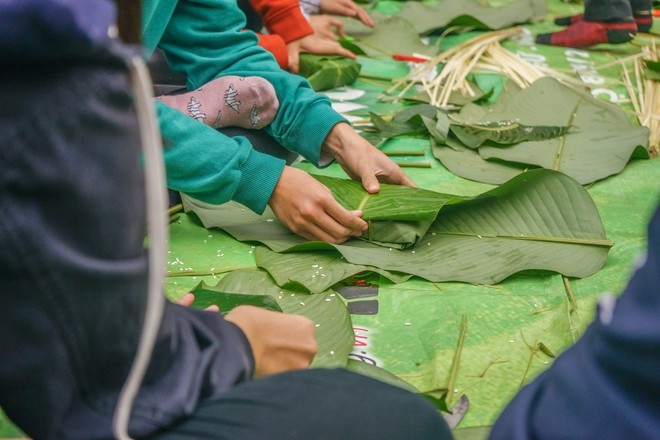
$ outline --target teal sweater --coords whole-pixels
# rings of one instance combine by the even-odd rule
[[[217,77],[226,75],[259,76],[269,81],[275,88],[280,104],[276,117],[265,130],[286,148],[298,153],[317,166],[324,165],[319,163],[322,142],[335,124],[345,120],[331,106],[328,98],[314,92],[304,78],[281,70],[272,55],[257,45],[257,38],[254,33],[240,31],[245,25],[245,18],[234,0],[145,0],[143,7],[143,42],[148,55],[158,46],[164,51],[167,60],[173,70],[186,74],[189,89],[195,89]],[[165,158],[168,186],[208,203],[219,204],[234,199],[258,213],[262,213],[283,170],[284,161],[256,151],[244,137],[230,138],[176,110],[156,102],[157,111],[165,146]]]

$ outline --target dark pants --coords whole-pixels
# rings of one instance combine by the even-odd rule
[[[440,440],[452,438],[447,425],[432,406],[419,397],[408,392],[344,370],[306,370],[287,373],[247,382],[236,387],[218,399],[201,403],[194,416],[171,427],[165,432],[152,438],[153,440],[198,439],[202,438],[236,440],[287,440],[291,439],[310,440]]]
[[[650,11],[652,8],[652,0],[585,0],[585,7],[584,18],[588,21],[599,21],[603,22],[614,21],[623,21],[625,20],[632,21],[633,16],[633,12],[644,11]]]

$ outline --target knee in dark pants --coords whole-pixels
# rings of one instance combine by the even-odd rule
[[[194,414],[156,437],[160,440],[206,438],[240,440],[296,439],[305,440],[395,440],[405,439],[424,440],[429,439],[439,440],[452,438],[449,428],[437,410],[423,398],[407,391],[342,369],[315,369],[289,372],[247,382],[237,386],[218,398],[203,403]]]

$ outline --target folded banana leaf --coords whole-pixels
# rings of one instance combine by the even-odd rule
[[[320,91],[353,84],[358,77],[361,67],[359,63],[352,59],[338,55],[318,55],[304,53],[300,55],[299,74],[307,79],[315,91]]]
[[[203,206],[185,196],[183,206],[194,211],[206,227],[220,227],[240,241],[261,242],[276,252],[283,252],[280,258],[258,263],[276,278],[300,284],[309,289],[317,286],[316,279],[320,274],[294,270],[295,265],[312,267],[321,249],[326,259],[322,272],[327,283],[338,282],[347,277],[347,263],[356,264],[355,273],[361,272],[366,265],[393,272],[419,276],[430,281],[458,281],[488,284],[494,284],[517,272],[528,269],[550,270],[574,277],[586,277],[598,271],[604,263],[612,243],[607,238],[598,212],[590,196],[580,184],[562,173],[539,169],[522,173],[499,187],[471,199],[445,205],[426,235],[412,248],[405,250],[391,249],[360,240],[351,240],[339,245],[307,241],[292,233],[277,221],[271,212],[260,217],[235,204],[227,204],[217,207]],[[337,268],[332,264],[333,259],[338,262]]]
[[[397,136],[426,136],[428,133],[428,129],[425,125],[425,119],[429,119],[435,117],[436,113],[441,110],[429,104],[417,104],[397,112],[389,121],[381,116],[369,111],[370,118],[373,125],[373,131],[368,131],[363,127],[366,132],[362,132],[362,136],[373,144],[378,145],[387,140]]]
[[[265,308],[272,310],[272,302],[284,313],[302,315],[315,322],[315,338],[319,348],[311,366],[321,368],[345,367],[354,344],[355,338],[349,313],[344,303],[334,291],[327,291],[314,295],[279,287],[266,272],[259,270],[247,270],[228,273],[216,286],[210,286],[203,283],[196,287],[194,291],[196,298],[194,305],[204,307],[213,304],[218,305],[223,313],[228,300],[236,305],[245,304],[265,307],[259,303],[269,305]],[[232,300],[232,293],[236,298]],[[250,297],[257,298],[252,301]]]
[[[462,177],[487,183],[500,184],[507,180],[515,170],[540,167],[562,172],[572,177],[582,184],[587,184],[621,172],[630,160],[636,158],[648,159],[649,130],[645,127],[633,126],[623,111],[586,93],[565,85],[550,77],[543,77],[526,89],[502,94],[491,107],[485,108],[470,104],[464,107],[459,115],[462,125],[451,125],[450,130],[460,145],[475,149],[477,153],[464,152],[456,143],[451,144],[446,137],[433,136],[437,144],[433,149],[433,153],[450,171]],[[501,134],[494,130],[489,132],[498,136],[488,137],[489,130],[474,131],[474,127],[495,126],[499,124],[516,128],[507,134],[509,144],[504,143]],[[487,171],[482,173],[475,170],[475,163]],[[472,127],[470,132],[464,131],[467,126]],[[447,117],[438,113],[438,118]]]
[[[313,176],[331,190],[336,200],[344,207],[349,210],[363,210],[362,218],[369,223],[369,229],[362,235],[363,239],[382,246],[400,249],[410,248],[424,236],[444,205],[458,202],[464,198],[421,189],[399,185],[381,184],[381,190],[375,194],[368,193],[363,187],[361,183],[356,181],[325,176]]]
[[[377,132],[376,136],[383,140],[402,135],[412,135],[429,134],[438,143],[446,143],[449,132],[465,146],[474,149],[489,141],[493,144],[509,145],[526,141],[533,141],[551,139],[565,135],[570,129],[566,126],[526,125],[514,120],[482,121],[482,119],[489,117],[489,113],[476,104],[468,103],[463,108],[459,114],[450,114],[444,110],[428,104],[420,104],[412,106],[396,113],[390,122],[378,115],[371,113],[371,120]]]

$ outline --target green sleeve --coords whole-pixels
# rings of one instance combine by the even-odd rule
[[[236,137],[230,138],[162,103],[156,103],[163,138],[168,187],[188,194],[207,203],[218,204],[233,200],[243,204],[260,215],[264,210],[284,167],[284,160],[255,151],[245,137]]]
[[[272,55],[258,45],[255,33],[241,31],[245,24],[244,16],[237,6],[235,0],[179,0],[159,43],[173,69],[186,74],[189,89],[197,88],[220,75],[261,76],[274,86],[281,106],[274,120],[266,129],[268,133],[289,150],[296,152],[318,166],[322,143],[332,127],[345,119],[331,108],[330,102],[326,97],[315,92],[304,78],[281,70]]]

